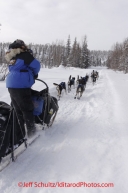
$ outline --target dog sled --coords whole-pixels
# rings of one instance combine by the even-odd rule
[[[11,161],[15,161],[16,157],[16,156],[20,154],[20,147],[21,149],[21,154],[27,147],[27,146],[31,144],[35,139],[39,137],[39,135],[37,135],[31,140],[27,139],[25,126],[24,128],[18,120],[18,117],[13,107],[13,104],[10,105],[2,101],[0,101],[0,171],[2,171]],[[46,88],[40,91],[32,90],[34,89],[31,90],[32,96],[32,100],[34,105],[34,109],[33,113],[35,117],[35,123],[41,125],[42,129],[51,127],[56,117],[59,108],[57,99],[49,94],[49,89],[47,84],[43,81],[39,79],[35,79],[38,81],[42,82],[46,87]],[[25,146],[22,149],[21,146]]]

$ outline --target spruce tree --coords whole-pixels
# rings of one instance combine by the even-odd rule
[[[71,66],[70,62],[70,58],[71,46],[70,35],[69,35],[66,46],[66,66]]]

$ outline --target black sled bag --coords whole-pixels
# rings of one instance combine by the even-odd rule
[[[12,121],[13,120],[8,117],[12,115],[10,113],[11,111],[11,106],[10,106],[7,104],[3,102],[0,102],[0,158],[5,156],[7,150],[9,146],[11,133]]]
[[[12,139],[14,143],[14,145],[19,145],[23,139],[25,135],[25,128],[24,131],[21,131],[20,125],[18,123],[18,119],[17,121],[16,115],[12,109],[12,107],[6,103],[0,101],[0,158],[5,157],[9,152],[10,154],[9,149],[10,149],[12,144]],[[15,129],[12,137],[12,132],[13,126],[15,123]]]

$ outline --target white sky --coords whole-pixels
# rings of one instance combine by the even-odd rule
[[[128,0],[0,0],[0,23],[2,24],[0,34],[0,42],[10,42],[16,39],[21,39],[27,43],[37,43],[42,44],[56,42],[56,40],[63,40],[66,44],[69,34],[71,38],[71,43],[73,43],[76,36],[79,43],[81,42],[85,34],[87,36],[88,46],[89,50],[110,50],[114,43],[119,42],[123,42],[128,36]]]

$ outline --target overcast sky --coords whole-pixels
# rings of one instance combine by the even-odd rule
[[[2,24],[0,32],[0,42],[11,42],[16,39],[20,39],[24,40],[26,44],[31,43],[45,44],[48,43],[56,42],[56,40],[63,40],[65,44],[69,35],[71,39],[71,43],[73,43],[76,36],[77,40],[80,44],[82,40],[85,35],[87,36],[88,46],[89,50],[108,50],[117,42],[122,43],[124,39],[128,37],[128,0],[0,0],[0,24]]]

